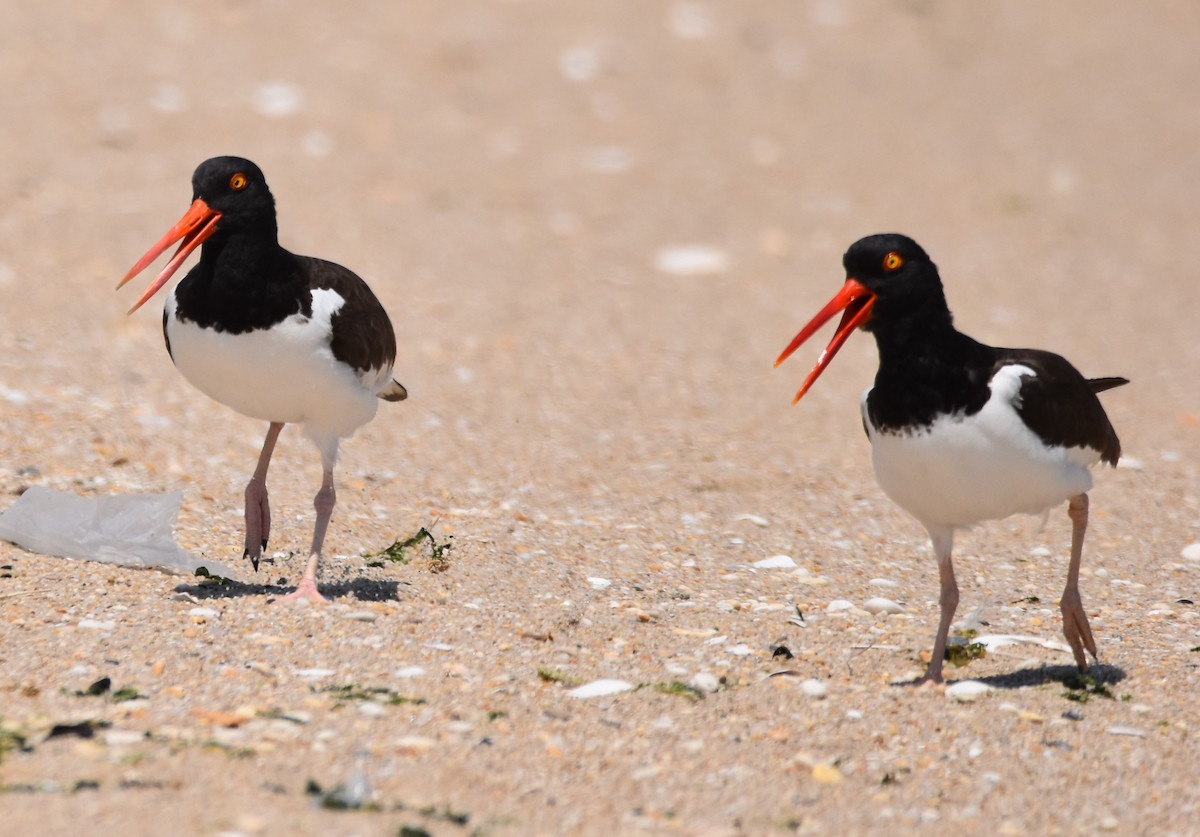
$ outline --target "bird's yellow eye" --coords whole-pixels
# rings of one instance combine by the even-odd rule
[[[238,172],[232,176],[229,182],[230,188],[236,191],[239,191],[245,188],[248,182],[246,176],[242,173]]]
[[[884,257],[882,263],[883,268],[889,272],[893,272],[899,269],[905,263],[900,254],[894,251],[890,251]]]

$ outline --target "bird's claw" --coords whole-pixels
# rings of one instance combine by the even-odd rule
[[[301,579],[297,587],[293,592],[281,597],[281,601],[303,601],[317,603],[327,603],[329,600],[318,591],[315,581],[306,577]]]
[[[252,564],[253,569],[256,573],[258,571],[262,555],[262,551],[252,551],[248,549],[243,552],[243,560],[249,558]],[[266,545],[265,540],[262,545],[264,551],[266,546]]]
[[[929,688],[940,686],[944,684],[944,679],[941,670],[934,671],[931,667],[921,676],[911,683],[914,687]]]
[[[1071,647],[1078,669],[1083,673],[1087,668],[1087,661],[1085,650],[1091,654],[1094,659],[1098,661],[1097,647],[1084,609],[1077,591],[1073,596],[1068,592],[1062,597],[1061,606],[1063,621],[1063,633]]]
[[[261,557],[267,546],[270,528],[270,513],[268,493],[265,484],[253,477],[247,485],[245,492],[245,522],[246,528],[244,558],[249,558],[255,571],[258,571]]]

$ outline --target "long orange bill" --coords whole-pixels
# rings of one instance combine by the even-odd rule
[[[813,318],[795,337],[774,363],[776,368],[838,312],[844,310],[844,314],[833,336],[792,401],[794,405],[804,396],[854,330],[867,323],[876,297],[874,293],[853,278],[848,278],[842,288]]]
[[[203,200],[197,198],[185,214],[126,274],[117,285],[118,289],[137,275],[175,242],[182,240],[178,249],[167,265],[129,310],[126,314],[132,314],[156,293],[174,274],[190,254],[214,233],[222,214],[210,208]]]

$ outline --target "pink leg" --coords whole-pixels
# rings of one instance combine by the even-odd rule
[[[1087,670],[1087,661],[1084,651],[1090,652],[1093,658],[1098,659],[1096,644],[1083,606],[1078,586],[1084,536],[1087,528],[1089,503],[1087,495],[1082,493],[1069,499],[1068,513],[1073,525],[1071,554],[1066,585],[1060,603],[1063,619],[1063,632],[1071,647],[1080,673]]]
[[[931,658],[925,674],[916,681],[918,685],[928,683],[943,683],[942,667],[949,631],[959,600],[959,595],[952,563],[953,529],[935,532],[930,530],[930,535],[938,561],[941,591],[939,599],[940,609],[940,619]]]
[[[245,548],[243,558],[249,557],[255,570],[258,570],[261,556],[267,545],[270,531],[270,514],[266,478],[270,461],[278,436],[285,424],[278,422],[272,422],[269,427],[254,474],[247,485],[245,492]]]
[[[302,599],[315,602],[324,602],[328,601],[318,590],[316,581],[319,561],[325,535],[336,501],[332,466],[324,468],[322,485],[314,499],[314,506],[316,513],[316,521],[310,555],[304,574],[295,591],[282,598],[291,601]]]

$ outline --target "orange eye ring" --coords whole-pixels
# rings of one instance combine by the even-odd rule
[[[884,257],[882,263],[883,268],[889,272],[893,272],[899,269],[904,263],[904,259],[896,251],[890,251]]]
[[[236,191],[240,191],[246,187],[248,183],[246,176],[242,173],[234,173],[229,182],[230,188]]]

